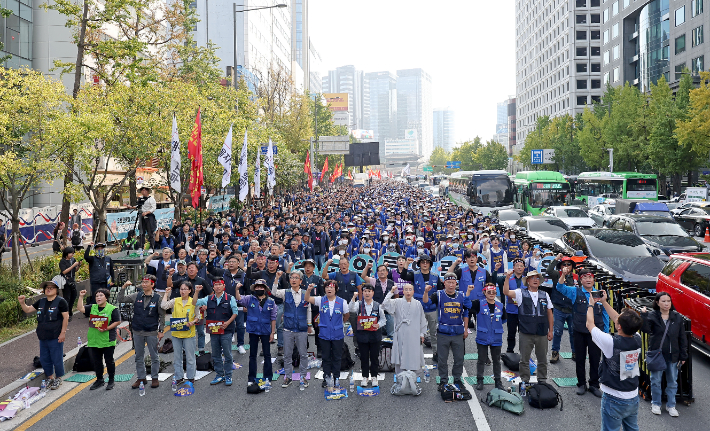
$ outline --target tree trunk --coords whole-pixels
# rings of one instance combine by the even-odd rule
[[[13,208],[12,223],[12,232],[11,236],[12,240],[11,258],[12,264],[12,273],[17,275],[19,278],[20,274],[20,228],[19,211],[14,209]]]
[[[137,202],[137,183],[135,171],[129,175],[129,193],[130,205],[132,206],[136,206]]]
[[[677,173],[672,175],[672,181],[673,191],[679,195],[680,195],[680,192],[682,180],[682,175],[681,173]]]
[[[659,194],[664,195],[668,197],[667,188],[667,182],[666,175],[660,174],[658,176],[659,188],[658,186]]]

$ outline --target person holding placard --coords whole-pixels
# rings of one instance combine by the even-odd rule
[[[173,361],[175,372],[175,376],[178,385],[184,382],[183,359],[183,351],[186,359],[186,375],[188,381],[194,382],[196,371],[196,358],[194,354],[196,347],[196,334],[195,325],[200,322],[195,313],[196,309],[192,296],[194,292],[194,286],[189,282],[185,282],[180,285],[179,290],[179,298],[170,299],[172,287],[167,287],[164,296],[161,306],[164,310],[173,309],[170,321],[170,326],[173,339]]]
[[[96,374],[96,380],[89,390],[95,390],[105,385],[103,377],[104,371],[104,360],[108,376],[108,384],[105,390],[110,390],[114,388],[115,365],[113,356],[116,344],[116,333],[115,329],[120,323],[120,313],[118,308],[107,302],[110,295],[109,289],[101,288],[93,292],[95,301],[90,307],[84,307],[84,298],[87,292],[86,290],[81,290],[78,297],[77,310],[82,313],[88,318],[90,324],[87,335],[87,344]]]
[[[359,349],[359,355],[362,367],[362,379],[361,386],[366,388],[369,378],[373,386],[379,386],[378,382],[379,362],[380,345],[382,340],[382,333],[380,329],[386,325],[387,320],[384,310],[379,302],[373,300],[375,289],[371,284],[365,284],[362,288],[362,294],[363,300],[359,302],[357,292],[353,298],[349,305],[350,314],[356,314],[356,324],[355,337],[357,338]]]

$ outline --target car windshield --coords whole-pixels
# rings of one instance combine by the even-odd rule
[[[557,211],[557,215],[558,217],[562,217],[579,218],[588,217],[588,215],[582,210],[578,208],[566,208],[564,209],[558,209]]]
[[[615,214],[615,207],[606,207],[607,213],[613,215]]]
[[[554,219],[548,219],[546,220],[529,220],[528,225],[530,231],[563,232],[567,232],[568,228],[566,224],[560,220]]]
[[[670,221],[662,220],[656,220],[652,221],[636,221],[636,227],[639,235],[646,236],[660,236],[665,235],[688,236],[684,229],[679,225]]]
[[[629,232],[617,230],[599,230],[593,234],[586,236],[591,252],[594,256],[601,258],[608,257],[647,257],[651,256],[644,243],[639,237]]]
[[[710,207],[701,207],[700,209],[705,212],[705,213],[710,214]]]
[[[500,211],[498,215],[499,220],[504,221],[514,220],[518,220],[522,217],[517,212],[513,211]]]

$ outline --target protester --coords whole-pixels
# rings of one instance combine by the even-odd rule
[[[172,309],[171,322],[170,328],[173,339],[173,362],[177,384],[181,384],[184,380],[183,359],[183,354],[186,360],[186,374],[187,380],[194,383],[196,372],[196,358],[194,353],[196,352],[195,325],[200,322],[196,312],[196,307],[192,297],[194,294],[194,288],[190,282],[186,282],[179,285],[180,296],[177,298],[170,299],[172,287],[167,287],[161,305],[164,310]]]
[[[413,371],[419,374],[425,364],[422,347],[428,324],[421,301],[414,299],[414,286],[406,284],[403,290],[403,298],[392,299],[398,292],[398,287],[394,286],[387,295],[382,305],[387,312],[395,318],[395,329],[391,356],[392,362],[395,366],[395,373],[399,374],[404,370]]]
[[[87,292],[83,290],[79,292],[77,309],[89,319],[89,327],[87,335],[87,343],[96,375],[96,382],[90,386],[90,390],[97,390],[105,384],[103,377],[104,371],[104,361],[108,377],[108,383],[105,390],[110,390],[114,388],[115,367],[114,356],[117,335],[115,329],[120,323],[120,314],[118,308],[107,302],[110,295],[109,291],[103,287],[94,292],[95,302],[88,307],[84,307],[84,298]]]
[[[550,363],[557,363],[559,360],[559,350],[565,324],[568,328],[570,344],[572,351],[572,360],[576,362],[573,310],[574,306],[571,300],[555,288],[548,289],[542,286],[541,289],[547,291],[554,307],[553,312],[553,336]],[[549,264],[547,270],[547,274],[550,279],[556,282],[560,276],[560,269],[564,267],[574,269],[576,265],[574,261],[568,256],[564,256],[560,253]],[[566,273],[564,285],[569,286],[577,286],[578,282],[578,276],[573,271]]]
[[[505,309],[507,317],[507,347],[506,352],[512,353],[514,350],[519,325],[518,312],[518,304],[513,300],[506,300],[507,296],[502,295],[503,302],[505,303]],[[523,277],[525,269],[525,262],[520,258],[513,258],[513,273],[508,278],[509,289],[514,290],[519,290],[523,288]]]
[[[212,289],[208,282],[197,275],[198,270],[195,262],[188,263],[186,272],[187,277],[180,275],[181,266],[184,265],[184,262],[177,262],[178,274],[173,271],[169,271],[167,282],[167,287],[173,287],[178,293],[173,292],[171,295],[174,300],[179,294],[181,284],[188,282],[193,285],[199,299],[207,298],[212,293]],[[200,323],[196,324],[196,328],[198,350],[200,355],[205,354],[205,325],[202,319],[205,315],[201,315],[200,319]]]
[[[90,253],[92,247],[87,247],[84,253],[84,259],[87,263],[89,268],[89,277],[91,290],[91,294],[89,299],[89,303],[95,303],[95,293],[100,289],[104,289],[108,290],[113,284],[115,277],[113,262],[111,258],[105,255],[106,244],[98,242],[93,247],[95,252],[93,256]]]
[[[82,263],[74,259],[75,250],[71,247],[67,247],[62,250],[62,259],[59,263],[59,270],[65,281],[63,288],[63,295],[68,305],[69,320],[71,323],[73,316],[73,307],[77,297],[75,273],[81,264]]]
[[[483,374],[489,349],[491,354],[495,387],[499,389],[504,389],[501,379],[501,371],[500,358],[502,346],[503,323],[505,323],[507,316],[506,311],[501,303],[496,300],[497,285],[493,282],[489,281],[484,285],[485,302],[478,300],[473,300],[471,306],[472,311],[477,315],[477,329],[476,340],[478,356],[476,379],[477,377],[476,390],[483,390]]]
[[[382,338],[381,328],[385,326],[387,320],[384,310],[379,302],[372,300],[376,289],[370,284],[364,284],[362,288],[362,300],[358,300],[359,294],[355,294],[349,306],[350,313],[356,315],[356,323],[355,338],[357,338],[362,369],[362,379],[361,386],[365,388],[368,384],[368,380],[372,382],[372,386],[379,386],[378,380],[379,366],[379,357]]]
[[[270,344],[273,340],[276,330],[277,308],[273,299],[268,296],[268,286],[265,279],[257,279],[251,286],[253,294],[243,296],[237,291],[237,303],[247,309],[246,326],[246,331],[249,335],[250,347],[248,382],[248,387],[256,383],[257,365],[257,354],[260,342],[264,358],[263,376],[265,380],[270,380],[273,374],[270,348]],[[274,282],[278,282],[279,275]]]

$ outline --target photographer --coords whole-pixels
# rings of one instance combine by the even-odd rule
[[[140,233],[139,244],[140,249],[144,248],[145,236],[147,233],[150,244],[150,248],[152,251],[155,247],[155,231],[157,227],[157,223],[154,212],[157,208],[157,204],[154,198],[150,196],[151,188],[147,186],[143,186],[139,190],[142,196],[137,200],[137,206],[127,206],[129,208],[138,210],[138,216]]]

